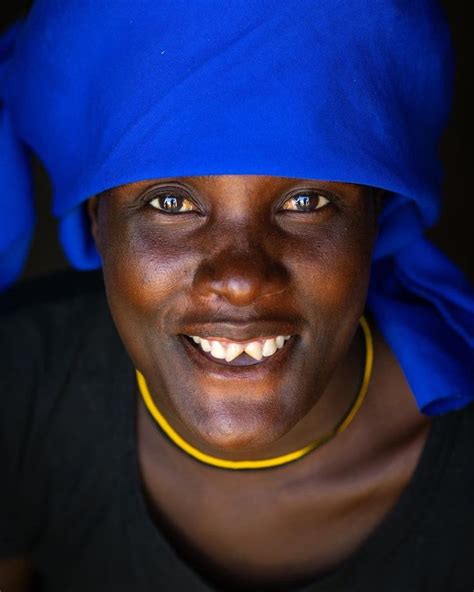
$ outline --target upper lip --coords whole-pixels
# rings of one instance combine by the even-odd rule
[[[202,323],[185,325],[187,326],[179,333],[190,336],[198,336],[207,339],[219,339],[237,342],[245,342],[260,339],[270,338],[282,335],[284,336],[297,334],[298,330],[294,323],[284,322],[273,323],[256,321],[248,323],[234,323],[224,322],[220,323],[215,321],[211,323]]]

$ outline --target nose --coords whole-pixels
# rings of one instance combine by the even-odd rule
[[[199,295],[206,297],[217,296],[226,300],[233,306],[242,307],[251,305],[260,298],[273,296],[287,290],[289,274],[283,264],[274,260],[261,250],[240,251],[233,249],[226,249],[214,257],[206,260],[200,265],[196,271],[193,282],[193,287]]]

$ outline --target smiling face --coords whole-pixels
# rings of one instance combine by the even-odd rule
[[[235,458],[250,450],[262,456],[278,449],[278,442],[287,442],[310,417],[318,418],[316,404],[337,372],[344,367],[365,303],[376,223],[373,189],[357,185],[264,176],[215,176],[163,179],[120,186],[89,202],[93,231],[103,262],[103,270],[109,306],[122,339],[135,366],[144,374],[158,407],[177,431],[195,445],[213,454]],[[353,383],[347,394],[349,402],[355,393]]]

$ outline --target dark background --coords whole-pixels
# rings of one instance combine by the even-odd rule
[[[440,248],[442,248],[474,281],[474,197],[472,193],[472,175],[474,171],[474,151],[472,146],[473,134],[473,65],[471,57],[474,52],[474,36],[472,32],[472,22],[468,17],[467,0],[444,0],[442,3],[450,22],[457,59],[457,72],[455,85],[454,104],[451,120],[442,145],[442,156],[446,170],[444,186],[444,197],[442,217],[436,227],[429,231],[429,235]],[[67,263],[58,245],[55,221],[48,215],[50,194],[47,176],[39,165],[35,162],[35,176],[36,180],[39,222],[29,260],[25,272],[25,276],[35,275],[66,267]],[[27,14],[32,0],[3,1],[0,10],[0,30],[14,20]]]

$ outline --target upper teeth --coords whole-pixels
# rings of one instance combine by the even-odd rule
[[[287,336],[279,336],[272,338],[264,339],[243,343],[228,341],[225,342],[214,339],[209,340],[198,336],[190,336],[196,344],[198,344],[204,351],[209,353],[214,357],[218,359],[224,359],[229,363],[244,352],[259,362],[264,357],[272,356],[277,350],[282,348],[284,344],[291,336]]]

